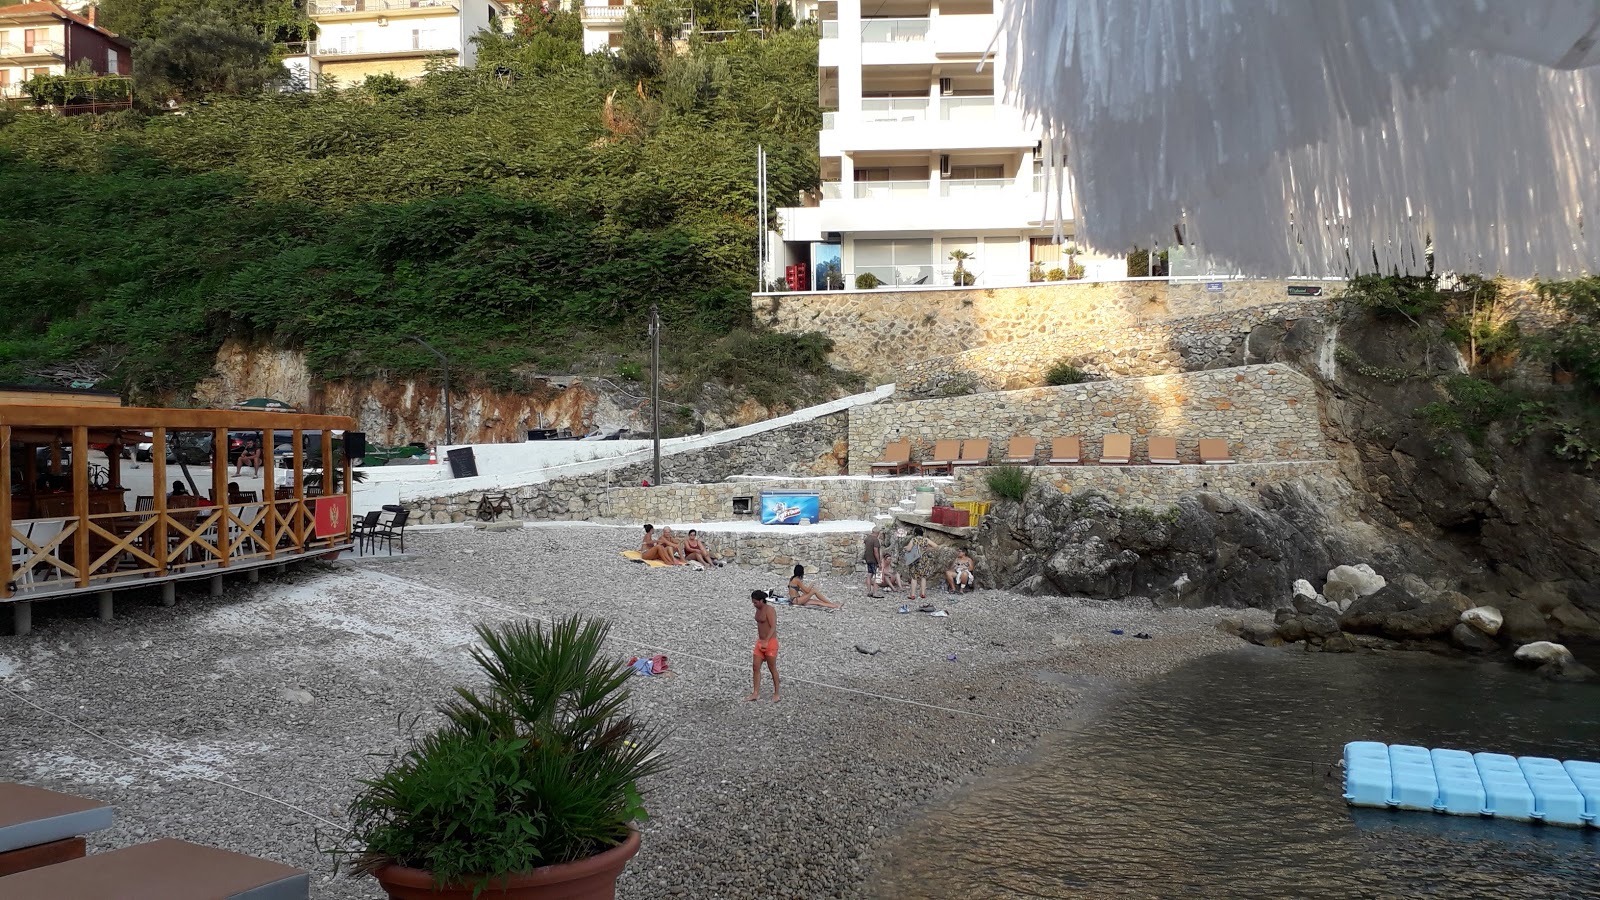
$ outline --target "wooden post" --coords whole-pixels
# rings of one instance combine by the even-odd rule
[[[163,425],[152,430],[152,440],[153,488],[152,505],[156,518],[152,531],[154,548],[153,556],[157,559],[158,574],[164,576],[168,574],[169,560],[169,541],[167,503],[167,477],[166,460],[167,430]]]
[[[263,434],[262,444],[263,462],[263,483],[261,499],[266,505],[267,513],[264,524],[264,536],[268,559],[275,558],[278,544],[278,511],[275,494],[275,431],[268,431]]]
[[[333,437],[331,429],[324,427],[321,432],[321,458],[322,462],[320,484],[318,497],[327,497],[332,496],[334,487],[332,481],[335,470],[333,455]],[[331,537],[328,543],[332,543]]]
[[[74,535],[74,564],[78,574],[78,587],[89,587],[92,561],[90,552],[88,461],[89,443],[87,426],[79,425],[72,428],[72,471],[71,486],[73,493],[73,514],[78,523]],[[55,445],[59,467],[59,440]]]
[[[295,502],[292,506],[293,514],[291,533],[295,540],[297,553],[303,553],[305,549],[304,542],[305,530],[303,526],[304,500],[304,476],[303,429],[295,428],[292,433],[293,447],[293,495]]]
[[[0,425],[0,536],[8,548],[11,544],[12,508],[11,426]],[[12,593],[11,584],[16,577],[8,555],[4,579],[0,581],[0,597],[10,597]]]
[[[212,491],[217,512],[221,514],[217,521],[217,559],[224,568],[229,564],[229,537],[231,510],[229,503],[228,478],[228,433],[226,428],[217,428],[213,430]]]
[[[343,459],[343,491],[347,501],[344,519],[342,543],[348,543],[351,536],[351,519],[354,515],[353,498],[353,463],[347,442],[344,446]]]
[[[25,444],[24,470],[26,482],[26,490],[31,495],[37,492],[39,474],[38,467],[37,448]]]
[[[121,475],[121,447],[120,438],[115,442],[108,444],[106,452],[108,475],[108,487],[112,489],[122,488]]]
[[[50,474],[58,476],[62,474],[61,447],[61,443],[59,438],[53,438],[50,447],[50,464],[49,468]]]

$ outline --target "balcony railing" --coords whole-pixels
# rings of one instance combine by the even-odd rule
[[[381,12],[412,9],[438,8],[442,10],[458,10],[458,0],[308,0],[308,14],[314,16],[364,12]]]
[[[949,96],[941,99],[941,119],[947,121],[986,121],[993,118],[996,99],[992,96]]]
[[[930,23],[928,18],[886,18],[882,19],[863,19],[861,29],[861,39],[863,43],[890,43],[923,42],[928,34]]]
[[[825,20],[821,22],[821,39],[835,39],[839,37],[839,22],[836,20]]]
[[[586,22],[620,22],[624,20],[628,11],[627,7],[603,5],[586,5],[582,8],[581,19]]]
[[[836,127],[837,117],[837,111],[824,111],[822,114],[822,130],[832,130]]]
[[[884,286],[910,286],[931,285],[937,276],[936,268],[931,265],[891,265],[887,266],[857,266],[855,271],[846,278],[847,284],[854,285],[856,278],[866,274],[871,274]]]
[[[961,196],[1004,191],[1014,186],[1014,180],[1007,178],[949,178],[940,180],[940,193],[942,197]]]
[[[306,42],[307,54],[312,57],[397,54],[419,52],[442,52],[455,53],[460,51],[446,38],[433,36],[421,36],[414,40],[401,40],[374,45],[352,42],[347,43],[314,41]]]
[[[889,123],[923,121],[927,118],[929,101],[927,97],[901,97],[897,98],[871,98],[862,100],[862,123]]]
[[[855,182],[854,193],[855,199],[901,199],[930,196],[930,180],[918,180],[868,181]]]
[[[829,181],[821,183],[821,195],[824,200],[840,200],[844,198],[843,186],[841,182],[835,181]]]
[[[20,57],[41,56],[62,57],[64,50],[62,42],[43,40],[35,40],[30,44],[8,43],[0,44],[0,57]]]

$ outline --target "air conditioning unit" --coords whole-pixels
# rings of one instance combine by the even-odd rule
[[[939,79],[940,95],[951,95],[953,92],[953,83],[951,78],[947,77],[942,77]]]
[[[951,165],[949,155],[941,155],[939,168],[941,177],[949,177],[951,173]]]

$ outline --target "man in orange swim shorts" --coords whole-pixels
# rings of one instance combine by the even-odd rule
[[[768,596],[765,591],[757,590],[751,592],[751,600],[755,610],[755,619],[758,633],[753,653],[753,691],[745,700],[756,702],[759,698],[763,661],[770,671],[773,685],[772,702],[779,702],[779,677],[776,663],[779,646],[776,630],[776,610],[767,602]]]

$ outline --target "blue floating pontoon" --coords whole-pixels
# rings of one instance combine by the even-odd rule
[[[1600,763],[1507,755],[1357,741],[1344,747],[1345,799],[1352,806],[1436,811],[1456,815],[1479,815],[1576,827],[1600,826]]]

